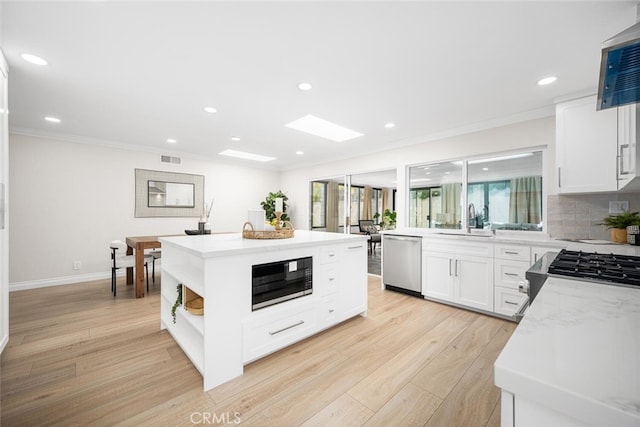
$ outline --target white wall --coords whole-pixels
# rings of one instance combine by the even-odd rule
[[[160,163],[160,154],[132,151],[14,134],[10,134],[10,171],[12,212],[10,227],[10,289],[16,289],[74,282],[110,276],[108,243],[115,239],[123,239],[127,236],[181,234],[186,229],[196,229],[198,218],[134,218],[135,200],[134,169],[138,168],[205,175],[205,202],[215,201],[211,216],[213,231],[239,231],[247,217],[247,209],[258,207],[269,191],[278,191],[278,172],[227,165],[182,157],[182,165]],[[73,263],[76,259],[82,263],[82,270],[73,270]]]
[[[308,181],[348,174],[363,173],[393,168],[397,169],[397,180],[396,209],[398,213],[398,227],[404,226],[406,221],[405,196],[407,192],[406,185],[406,168],[411,165],[484,155],[490,153],[498,153],[537,147],[547,147],[543,157],[545,188],[548,194],[555,193],[555,117],[549,117],[528,121],[492,129],[476,132],[372,154],[353,157],[340,161],[313,167],[282,172],[281,179],[281,187],[291,200],[289,213],[296,228],[309,228],[309,206],[310,188]],[[344,148],[348,152],[348,141]]]

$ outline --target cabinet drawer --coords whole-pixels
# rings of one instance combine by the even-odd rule
[[[501,259],[512,260],[516,260],[530,262],[530,247],[526,246],[515,245],[511,245],[495,244],[495,257]]]
[[[530,265],[528,261],[506,260],[497,259],[494,261],[495,283],[496,286],[502,286],[518,290],[520,280],[524,280],[526,272]]]
[[[246,363],[294,343],[314,333],[318,328],[318,304],[305,304],[293,310],[276,307],[281,310],[275,315],[272,311],[270,316],[257,316],[243,323],[243,362]]]
[[[488,241],[482,241],[482,237],[480,241],[469,241],[461,239],[455,242],[453,238],[435,238],[431,239],[427,238],[423,238],[422,250],[424,251],[444,253],[455,254],[456,256],[463,255],[468,255],[486,257],[493,257],[494,253],[494,245]]]
[[[314,277],[314,288],[319,289],[319,295],[324,296],[333,294],[337,293],[338,289],[338,271],[335,266],[331,266],[320,272]]]
[[[339,252],[341,248],[334,246],[327,247],[321,247],[320,252],[320,263],[323,264],[333,263],[337,261]]]
[[[511,316],[517,313],[528,300],[528,296],[513,289],[496,286],[494,296],[495,299],[494,304],[494,312],[500,314]]]

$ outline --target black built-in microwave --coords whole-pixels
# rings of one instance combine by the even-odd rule
[[[287,260],[256,265],[252,265],[252,309],[253,311],[289,300],[311,294],[313,290],[312,283],[312,257],[304,257],[306,258],[291,259]]]

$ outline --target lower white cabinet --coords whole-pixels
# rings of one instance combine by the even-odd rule
[[[492,311],[494,302],[493,295],[493,260],[490,258],[470,256],[457,256],[453,254],[434,252],[424,252],[423,257],[423,266],[424,270],[422,292],[425,297],[452,302],[470,307],[488,311]]]
[[[307,336],[312,332],[318,329],[318,304],[312,301],[299,304],[279,307],[273,306],[274,310],[264,309],[263,313],[258,313],[243,323],[242,333],[243,339],[243,361],[248,362],[287,346]]]
[[[507,316],[513,316],[521,310],[524,304],[528,301],[528,295],[521,293],[516,289],[513,289],[500,286],[496,286],[494,292],[494,312],[500,314]]]

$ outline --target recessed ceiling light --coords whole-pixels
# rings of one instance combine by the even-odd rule
[[[302,151],[296,151],[296,154],[298,155],[302,155],[305,153]]]
[[[235,142],[242,140],[238,137],[231,137],[232,142],[233,141],[237,141]]]
[[[557,79],[557,77],[553,76],[548,76],[550,77],[543,78],[538,81],[537,84],[541,86],[547,85],[552,83],[556,81]]]
[[[48,64],[48,62],[44,59],[38,56],[30,54],[24,53],[20,55],[24,60],[33,64],[43,66]]]
[[[337,142],[342,142],[364,135],[360,133],[311,115],[308,115],[284,125],[287,127]]]
[[[385,126],[385,128],[390,129],[395,127],[395,124],[393,123],[387,123],[383,126]]]
[[[170,138],[166,140],[167,143],[171,143],[172,144],[177,143],[177,140],[172,138]]]
[[[312,89],[312,85],[310,83],[306,82],[302,82],[298,84],[298,88],[303,91],[308,91]]]
[[[207,106],[202,109],[205,111],[205,112],[213,114],[213,113],[217,113],[217,109],[213,107]]]
[[[483,171],[487,171],[490,169],[487,167],[483,167],[482,169]]]
[[[265,162],[275,160],[275,158],[256,154],[227,149],[218,154],[233,157],[250,160]]]
[[[47,116],[48,117],[44,117],[44,121],[45,120],[52,123],[61,123],[61,121],[60,119],[55,117]]]

